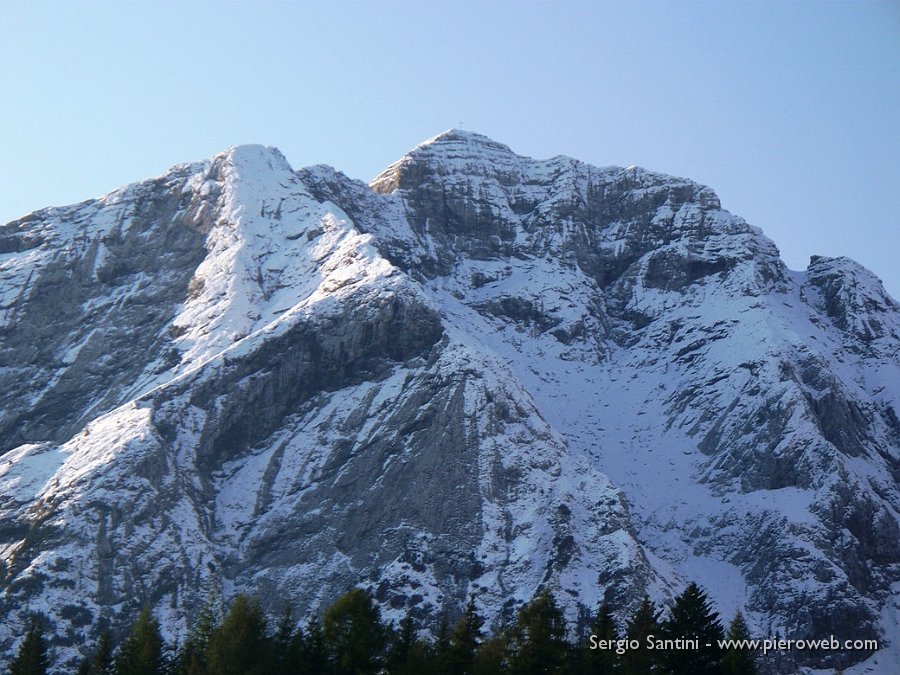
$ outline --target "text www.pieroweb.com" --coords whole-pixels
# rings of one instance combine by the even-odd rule
[[[832,635],[823,639],[787,639],[775,638],[732,640],[719,640],[720,649],[747,649],[760,651],[764,654],[773,651],[785,651],[796,650],[800,651],[813,650],[845,651],[856,650],[874,651],[878,649],[878,641],[873,639],[856,639],[840,640]]]

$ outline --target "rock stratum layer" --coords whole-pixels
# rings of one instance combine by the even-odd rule
[[[725,618],[740,608],[758,636],[877,638],[884,647],[860,667],[889,672],[900,666],[896,617],[900,579],[900,309],[873,274],[848,259],[814,257],[805,272],[788,271],[770,239],[721,207],[714,191],[690,181],[633,168],[597,168],[563,156],[536,162],[478,134],[453,130],[417,147],[366,186],[324,165],[294,171],[276,149],[246,145],[82,204],[39,211],[0,228],[0,648],[9,654],[23,634],[27,611],[42,611],[50,621],[56,668],[70,668],[88,632],[125,626],[145,604],[153,607],[169,638],[181,638],[208,598],[252,592],[274,609],[288,596],[308,615],[354,584],[370,588],[389,617],[453,615],[473,591],[490,624],[500,625],[541,588],[551,587],[574,626],[605,597],[627,614],[645,593],[664,603],[693,579],[702,583]],[[798,666],[846,666],[870,654],[796,655]]]

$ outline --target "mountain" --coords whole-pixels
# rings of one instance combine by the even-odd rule
[[[696,579],[726,619],[740,608],[756,636],[877,638],[879,652],[795,653],[796,667],[861,665],[859,672],[895,672],[900,665],[898,612],[900,581],[900,308],[873,274],[847,258],[814,257],[805,272],[787,270],[771,240],[722,207],[711,188],[631,166],[598,168],[566,157],[535,161],[479,134],[452,130],[421,144],[366,185],[323,165],[294,171],[276,149],[246,145],[74,206],[41,210],[0,228],[0,589],[0,651],[12,651],[32,610],[50,617],[57,668],[71,667],[85,632],[126,625],[146,605],[152,606],[169,638],[181,638],[208,598],[253,592],[275,613],[289,596],[302,614],[317,611],[354,584],[370,588],[390,618],[411,610],[422,620],[459,612],[472,591],[489,622],[498,625],[545,586],[553,590],[571,622],[583,621],[604,597],[628,611],[646,594],[665,602]]]

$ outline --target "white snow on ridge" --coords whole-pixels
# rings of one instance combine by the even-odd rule
[[[790,549],[778,592],[821,600],[848,576],[835,559],[823,514],[835,494],[862,492],[887,526],[900,517],[889,447],[843,448],[814,409],[855,402],[877,437],[889,438],[900,403],[897,312],[871,275],[842,259],[814,262],[807,274],[785,272],[773,244],[739,218],[721,210],[711,189],[633,167],[597,169],[563,156],[535,162],[479,135],[451,130],[420,146],[372,181],[381,194],[358,198],[380,212],[365,234],[338,205],[312,197],[335,175],[322,167],[294,172],[276,149],[245,145],[163,177],[190,202],[191,222],[205,237],[205,255],[164,333],[174,346],[176,366],[146,365],[120,405],[63,445],[27,444],[0,458],[0,516],[37,523],[38,506],[54,505],[53,526],[65,527],[72,540],[41,550],[20,574],[38,580],[64,558],[81,561],[59,577],[107,600],[119,592],[106,559],[139,559],[146,569],[192,575],[228,594],[252,585],[315,590],[313,605],[325,598],[326,579],[345,584],[364,568],[349,546],[300,562],[247,572],[239,566],[267,549],[286,529],[331,541],[333,524],[354,510],[329,495],[327,481],[354,483],[370,437],[388,433],[392,447],[365,466],[372,483],[354,495],[362,505],[410,455],[414,430],[392,435],[391,418],[433,375],[462,392],[466,431],[479,440],[475,471],[483,532],[473,552],[479,574],[452,582],[478,593],[487,614],[499,615],[509,597],[525,603],[544,584],[553,586],[573,622],[577,602],[593,608],[602,596],[598,576],[642,571],[637,584],[659,602],[668,602],[690,580],[702,583],[725,620],[741,609],[758,636],[784,630],[780,615],[749,611],[768,579],[750,578],[746,545],[755,529],[772,529]],[[322,322],[410,298],[441,313],[445,335],[430,357],[385,366],[376,379],[321,393],[256,446],[228,456],[201,478],[196,452],[221,400],[194,402],[189,392],[302,322]],[[428,220],[414,234],[399,176],[414,162],[429,161],[428,186],[476,196],[507,229],[504,254],[471,256],[453,248],[455,233],[433,236]],[[104,237],[130,228],[133,194],[153,188],[142,183],[65,211],[61,223],[45,221],[37,234],[92,262],[98,278],[110,261]],[[53,248],[44,244],[14,255],[0,255],[0,320],[12,325],[33,281]],[[623,217],[586,236],[585,224],[567,215],[599,184],[614,186],[621,204],[653,203],[644,220]],[[436,612],[445,600],[436,565],[415,566],[399,555],[383,571]],[[74,364],[90,359],[96,333],[92,328],[57,349],[58,368],[31,401],[37,406]],[[627,269],[607,286],[582,271],[572,250],[573,242],[610,259],[620,255]],[[138,299],[151,278],[141,271],[85,305],[99,310]],[[174,610],[187,586],[164,596],[172,636],[183,634],[184,616]],[[425,281],[414,264],[441,254],[451,273]],[[172,437],[154,424],[156,400],[180,414]],[[790,457],[799,477],[766,481],[765,470]],[[424,529],[411,547],[423,554],[436,550],[438,536]],[[756,427],[783,422],[784,432],[769,446]],[[65,600],[56,588],[43,597],[52,615]],[[825,298],[835,287],[840,308],[851,307],[849,322]],[[899,652],[883,651],[855,671],[889,660]],[[360,203],[349,197],[343,205],[362,222]],[[503,470],[516,477],[506,489],[496,484]],[[403,516],[387,536],[413,528]],[[889,616],[881,621],[887,636],[899,634]],[[409,276],[385,258],[411,262]],[[713,271],[689,280],[691,265]],[[644,226],[660,239],[643,246]],[[130,535],[114,529],[124,515]],[[95,562],[80,551],[104,551]],[[513,404],[501,414],[495,399]],[[257,372],[237,382],[250,386]],[[728,436],[727,453],[716,439]]]

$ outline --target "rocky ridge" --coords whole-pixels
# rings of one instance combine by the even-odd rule
[[[710,188],[638,168],[593,167],[564,156],[537,162],[478,134],[451,130],[417,147],[366,186],[322,165],[294,171],[277,150],[247,145],[80,205],[40,211],[0,228],[0,371],[5,393],[0,413],[0,551],[2,586],[0,643],[9,651],[21,631],[23,605],[49,614],[59,665],[76,657],[73,645],[89,626],[116,625],[151,603],[171,636],[180,636],[209,593],[252,592],[271,600],[291,595],[312,612],[355,583],[371,588],[390,616],[457,611],[474,591],[490,621],[501,621],[544,585],[553,588],[573,620],[586,615],[604,595],[629,608],[646,592],[661,602],[697,578],[726,615],[741,608],[759,635],[874,637],[896,643],[900,437],[900,311],[873,275],[850,260],[816,257],[805,272],[789,271],[763,233],[726,211]],[[898,653],[887,648],[861,666],[890,673]],[[867,657],[861,652],[807,665],[843,665]]]

